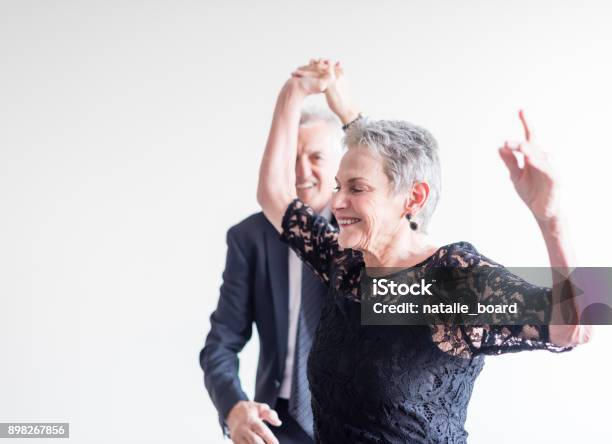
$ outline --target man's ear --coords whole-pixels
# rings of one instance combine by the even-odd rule
[[[427,201],[430,193],[430,189],[429,185],[425,182],[415,182],[412,186],[410,193],[406,196],[405,203],[405,215],[410,214],[414,217],[419,213]]]

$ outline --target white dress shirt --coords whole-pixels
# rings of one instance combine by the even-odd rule
[[[301,300],[302,272],[302,261],[292,249],[289,249],[288,262],[288,270],[289,274],[288,278],[289,290],[288,319],[288,328],[287,351],[283,376],[279,392],[279,398],[289,399],[291,392],[294,356]],[[329,220],[331,217],[331,209],[327,207],[319,214]]]

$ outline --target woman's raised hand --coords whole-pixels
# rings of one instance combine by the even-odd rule
[[[329,60],[321,59],[311,59],[308,65],[305,65],[297,68],[291,75],[305,94],[309,95],[313,94],[324,93],[330,84],[335,81],[335,71]]]
[[[359,110],[353,102],[346,79],[343,68],[339,61],[334,64],[334,71],[335,77],[334,81],[329,84],[326,93],[326,99],[329,107],[341,120],[343,124],[347,124],[359,116]]]
[[[525,135],[525,140],[521,142],[506,141],[503,147],[499,148],[499,154],[509,170],[511,179],[517,192],[539,222],[547,222],[558,216],[558,185],[547,153],[535,144],[532,130],[526,120],[522,109],[519,114]],[[521,154],[524,158],[523,167],[519,165],[518,158]]]
[[[356,118],[359,114],[357,107],[354,105],[350,95],[343,68],[340,62],[333,63],[327,59],[312,59],[309,64],[299,68],[292,73],[292,76],[303,81],[305,85],[303,89],[309,90],[311,94],[325,92],[327,102],[330,108],[341,120],[345,124],[350,122]]]

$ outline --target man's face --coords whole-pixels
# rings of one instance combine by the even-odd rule
[[[337,137],[338,132],[333,129],[330,124],[323,121],[315,121],[299,128],[297,157],[296,162],[296,184],[297,196],[304,202],[318,212],[327,206],[331,198],[334,186],[334,178],[340,156],[339,141]]]

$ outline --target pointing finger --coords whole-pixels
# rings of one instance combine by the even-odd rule
[[[519,110],[519,117],[521,121],[524,130],[525,136],[525,138],[529,143],[532,139],[532,135],[530,127],[526,120],[525,115],[523,109]]]

